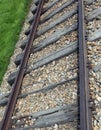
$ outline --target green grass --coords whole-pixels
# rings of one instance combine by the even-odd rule
[[[31,0],[0,0],[0,85],[2,80],[2,79],[9,63],[10,58],[13,53],[15,45],[19,37],[19,34],[21,30],[22,24],[23,26],[24,19],[28,11],[28,8],[30,4]]]

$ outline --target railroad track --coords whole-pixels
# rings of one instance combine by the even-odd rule
[[[28,29],[24,33],[25,36],[19,47],[22,49],[20,54],[16,55],[14,62],[15,66],[15,72],[11,73],[8,79],[8,83],[12,86],[12,90],[8,93],[0,97],[0,102],[1,108],[5,113],[2,118],[1,123],[1,130],[25,130],[34,129],[49,130],[51,129],[56,130],[69,129],[78,130],[76,129],[85,130],[91,130],[96,128],[96,124],[98,125],[98,129],[101,129],[100,124],[95,123],[97,119],[100,123],[100,116],[97,117],[95,116],[96,110],[100,112],[100,100],[97,99],[98,95],[94,97],[95,85],[99,88],[100,84],[100,76],[98,72],[101,68],[100,57],[100,41],[101,35],[100,24],[101,6],[99,1],[90,0],[88,1],[78,0],[80,1],[68,0],[51,0],[47,1],[41,0],[35,0],[31,8],[31,17],[27,21],[28,25]],[[98,57],[98,64],[94,63]],[[98,49],[94,49],[96,45]],[[99,101],[98,104],[94,101]],[[94,55],[96,58],[92,59]],[[93,22],[95,27],[92,26]]]

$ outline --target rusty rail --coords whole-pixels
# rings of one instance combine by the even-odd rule
[[[92,130],[91,119],[91,112],[89,106],[89,80],[88,75],[87,60],[87,54],[86,50],[87,50],[86,46],[85,37],[85,27],[84,12],[84,2],[83,0],[79,0],[79,4],[78,21],[79,19],[78,24],[79,24],[78,27],[79,35],[78,33],[79,41],[79,78],[80,94],[80,130]]]
[[[11,121],[11,119],[17,100],[17,96],[18,97],[21,86],[22,81],[24,74],[26,65],[30,54],[30,50],[33,43],[33,41],[35,37],[35,35],[39,21],[40,17],[44,2],[44,0],[40,0],[37,10],[35,18],[33,23],[32,28],[29,39],[28,44],[26,46],[23,58],[21,62],[19,70],[15,81],[14,84],[9,100],[7,106],[4,116],[2,121],[0,130],[9,130]]]

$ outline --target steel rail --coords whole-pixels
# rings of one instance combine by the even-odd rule
[[[80,94],[80,103],[79,101],[80,105],[80,130],[92,130],[91,119],[91,112],[89,106],[89,98],[90,100],[89,96],[90,98],[89,93],[89,80],[88,75],[87,60],[87,51],[85,39],[85,26],[84,11],[84,2],[83,0],[79,0],[79,4],[78,9],[79,7],[78,11],[79,9],[78,16],[78,20],[79,20],[78,22],[79,26],[78,24],[78,29],[79,35],[78,33],[79,42],[78,40],[79,44],[79,82],[80,92],[79,90]]]
[[[24,74],[26,65],[30,54],[30,50],[33,43],[34,38],[35,40],[35,35],[39,21],[40,17],[44,2],[44,0],[40,0],[37,10],[35,18],[33,23],[32,28],[29,39],[28,44],[26,46],[23,58],[20,65],[18,73],[16,79],[14,83],[13,89],[12,89],[11,93],[7,106],[6,110],[4,114],[0,129],[1,130],[9,130],[11,121],[11,117],[12,117],[15,106],[17,101],[17,97],[18,97],[22,82],[22,81]]]

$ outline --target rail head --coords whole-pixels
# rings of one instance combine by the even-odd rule
[[[84,2],[83,0],[79,0],[78,11],[79,9],[78,14],[78,29],[79,35],[78,33],[79,43],[79,82],[80,92],[79,90],[80,94],[80,99],[79,104],[80,102],[80,130],[92,130],[91,117],[91,112],[89,106],[89,79],[88,75],[87,60],[87,51],[85,39],[85,26],[84,11]]]
[[[30,49],[33,43],[33,41],[35,37],[36,32],[39,21],[43,6],[44,2],[44,0],[40,0],[38,5],[37,10],[34,21],[33,20],[32,28],[29,38],[28,44],[26,46],[24,53],[23,58],[21,62],[17,76],[13,86],[9,100],[4,114],[3,119],[1,123],[0,130],[9,130],[11,121],[11,117],[12,117],[15,106],[17,101],[17,97],[18,97],[22,81],[24,75],[25,69],[30,53]]]

